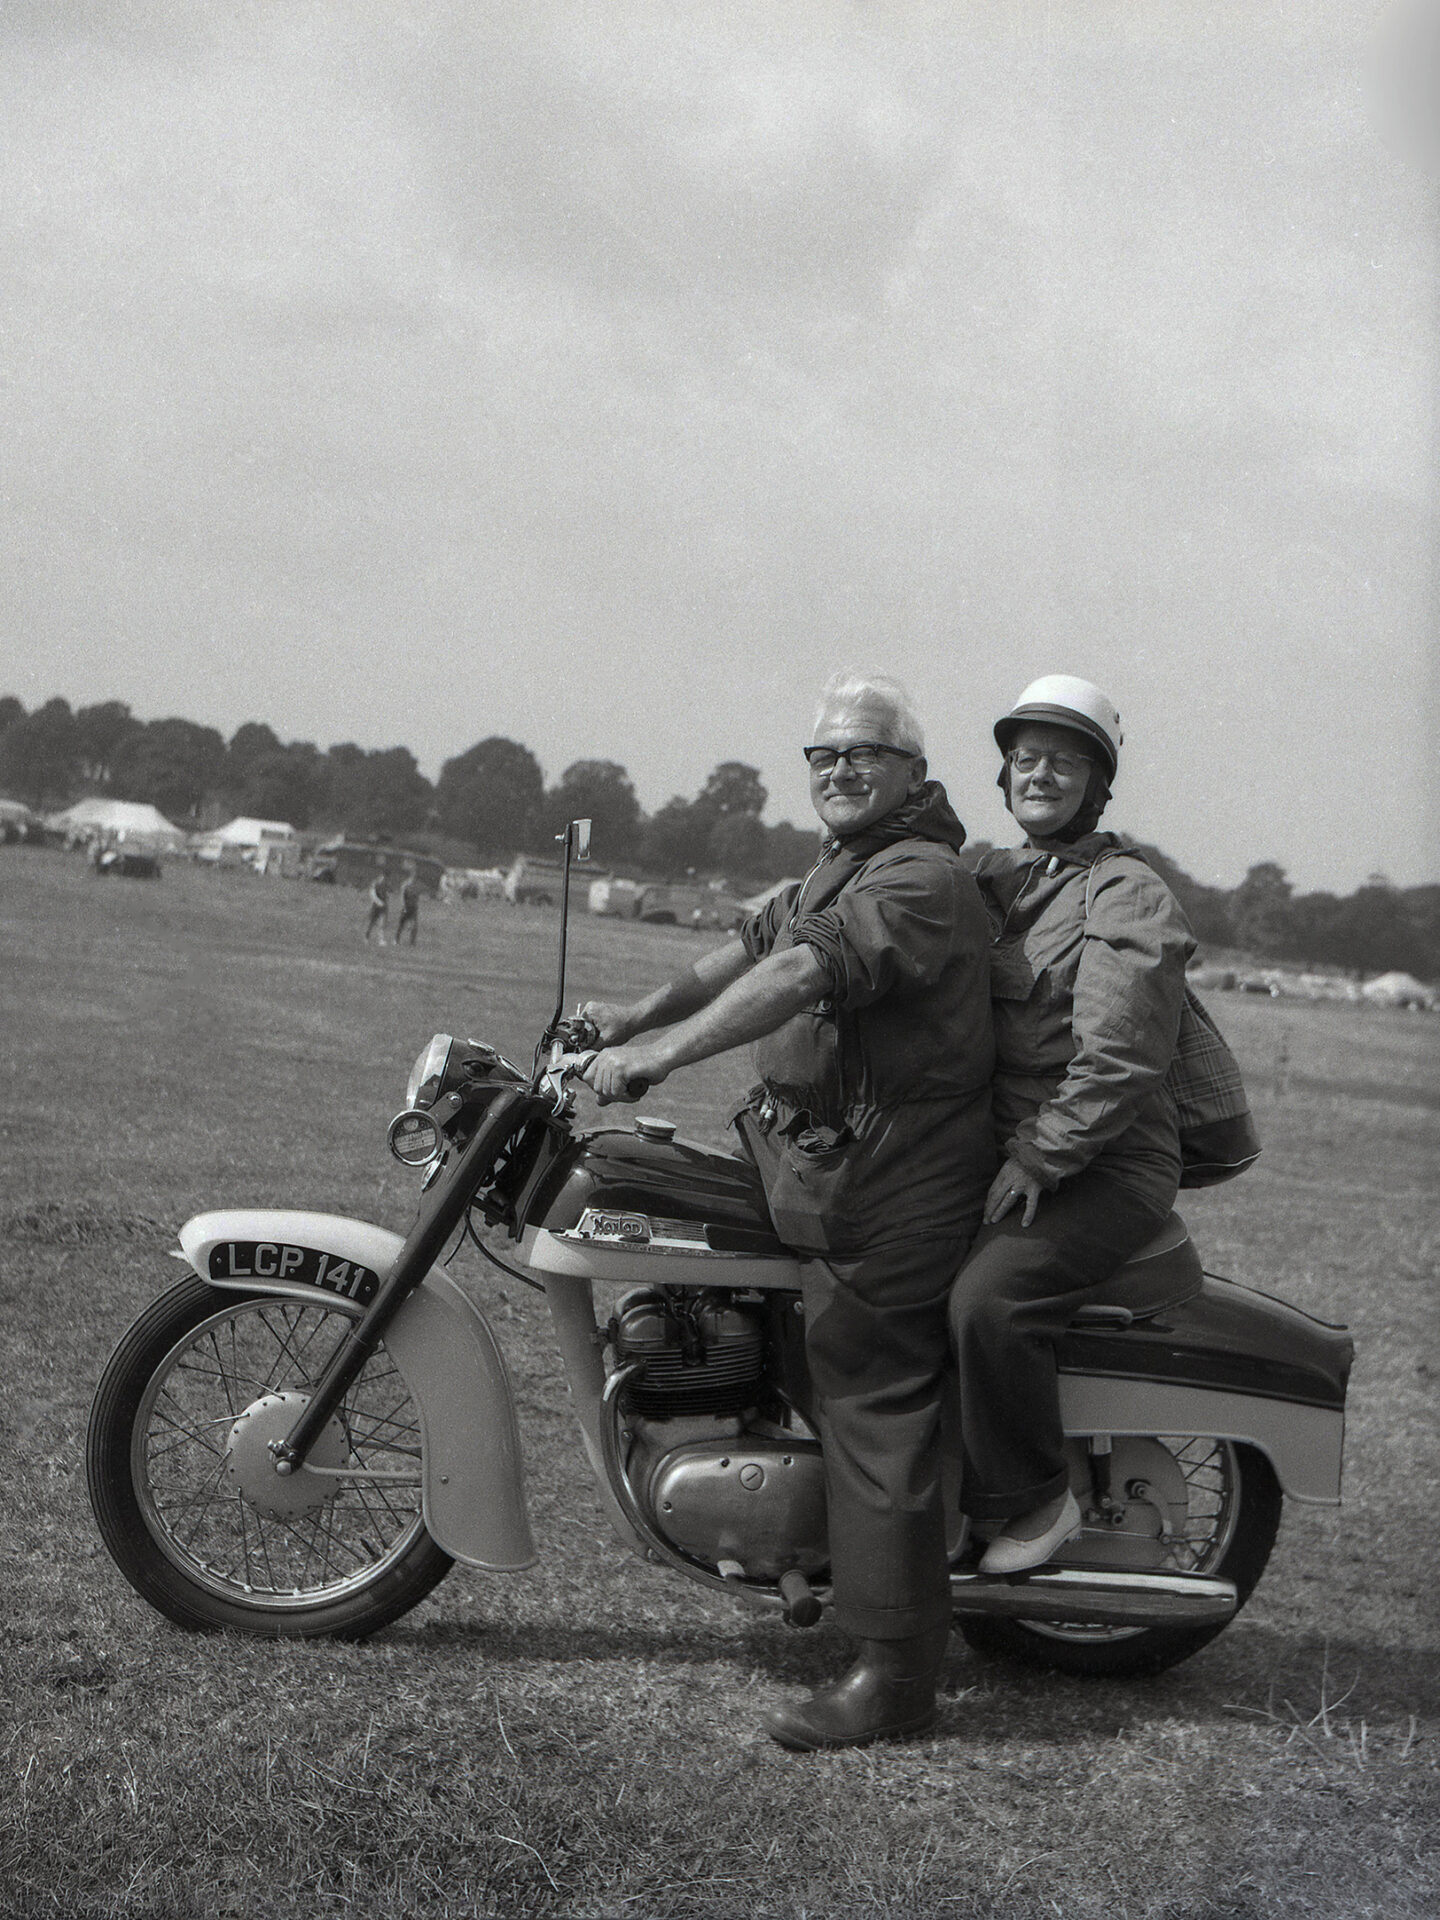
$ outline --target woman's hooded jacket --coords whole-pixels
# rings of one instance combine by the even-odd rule
[[[1177,900],[1156,872],[1112,833],[1094,832],[1067,844],[1047,843],[987,853],[977,869],[977,880],[992,921],[991,982],[997,1053],[994,1106],[998,1146],[1050,1189],[1087,1166],[1106,1172],[1162,1206],[1171,1205],[1181,1164],[1174,1104],[1163,1084],[1174,1054],[1193,937]]]

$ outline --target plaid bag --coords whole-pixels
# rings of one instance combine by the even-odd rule
[[[1202,1188],[1229,1180],[1248,1169],[1260,1155],[1260,1145],[1237,1062],[1209,1012],[1186,983],[1175,1052],[1163,1083],[1176,1108],[1182,1166],[1180,1188]],[[1127,854],[1144,862],[1144,854],[1126,847],[1110,857]],[[1087,915],[1094,865],[1085,885]]]
[[[1163,1082],[1176,1107],[1182,1163],[1179,1185],[1183,1188],[1207,1187],[1233,1178],[1253,1164],[1261,1150],[1236,1060],[1206,1008],[1187,984],[1180,1017],[1176,1051]]]

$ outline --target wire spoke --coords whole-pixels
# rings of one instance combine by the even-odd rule
[[[313,1507],[289,1514],[261,1511],[244,1491],[255,1458],[229,1439],[238,1417],[271,1394],[307,1392],[347,1316],[326,1304],[265,1298],[238,1301],[196,1328],[153,1384],[143,1421],[148,1521],[169,1557],[223,1596],[323,1603],[354,1583],[366,1583],[407,1548],[420,1524],[422,1443],[417,1411],[392,1356],[379,1347],[339,1411],[338,1428],[345,1444],[338,1471],[391,1461],[415,1467],[414,1480],[326,1479]]]

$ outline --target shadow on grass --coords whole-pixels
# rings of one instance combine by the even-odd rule
[[[1352,1719],[1440,1718],[1440,1671],[1431,1648],[1241,1627],[1221,1637],[1167,1673],[1143,1679],[1096,1679],[1041,1672],[1015,1663],[978,1657],[956,1635],[942,1675],[942,1736],[949,1731],[1015,1736],[1018,1714],[1043,1738],[1049,1717],[1077,1738],[1143,1722],[1175,1719],[1214,1724],[1244,1713],[1263,1715],[1287,1704],[1309,1713],[1341,1704]],[[440,1622],[391,1630],[386,1641],[415,1653],[472,1654],[487,1665],[627,1661],[675,1671],[701,1666],[730,1667],[740,1678],[762,1676],[778,1685],[810,1688],[834,1679],[849,1661],[849,1641],[831,1626],[800,1634],[776,1624],[744,1628],[737,1634],[720,1628],[566,1625],[496,1627]],[[944,1708],[944,1696],[962,1696],[964,1711]]]

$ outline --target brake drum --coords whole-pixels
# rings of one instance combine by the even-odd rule
[[[1056,1564],[1142,1570],[1172,1566],[1177,1547],[1186,1541],[1190,1514],[1188,1482],[1175,1456],[1160,1440],[1146,1436],[1115,1436],[1109,1457],[1111,1497],[1124,1506],[1109,1516],[1097,1514],[1091,1474],[1091,1460],[1083,1439],[1068,1442],[1071,1453],[1071,1484],[1084,1516],[1083,1534],[1056,1555]]]

